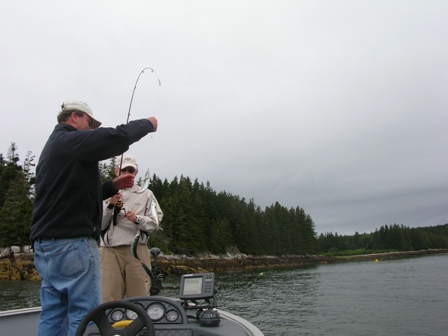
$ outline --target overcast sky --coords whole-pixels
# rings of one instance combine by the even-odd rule
[[[387,224],[401,224],[412,227],[448,224],[447,148],[448,144],[448,0],[319,0],[133,1],[26,1],[0,1],[0,67],[1,151],[5,157],[11,141],[17,143],[22,164],[28,150],[37,158],[56,123],[56,116],[63,100],[82,100],[90,105],[96,118],[109,128],[125,123],[134,86],[138,76],[145,67],[152,67],[141,75],[134,97],[130,120],[152,116],[159,119],[159,130],[131,146],[129,153],[135,155],[140,166],[140,176],[148,168],[162,179],[186,176],[204,183],[209,182],[215,191],[225,191],[255,202],[263,209],[277,202],[288,208],[299,206],[314,219],[317,233],[334,232],[341,234],[368,233]]]

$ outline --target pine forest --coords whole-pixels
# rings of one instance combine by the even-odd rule
[[[205,253],[217,255],[242,253],[249,255],[291,255],[324,254],[340,255],[352,253],[359,254],[386,251],[406,251],[439,248],[448,248],[448,224],[431,227],[410,228],[400,224],[385,225],[371,233],[355,233],[352,237],[330,232],[317,234],[312,217],[299,206],[288,209],[277,202],[263,209],[252,201],[224,191],[215,191],[209,182],[205,183],[184,176],[176,177],[171,181],[152,175],[149,187],[155,194],[164,213],[161,229],[152,233],[148,243],[150,247],[157,246],[165,253],[195,256]],[[29,235],[33,204],[34,190],[34,158],[29,151],[21,165],[15,142],[10,145],[6,158],[0,154],[0,206],[1,212],[0,229],[2,233],[0,237],[0,247],[30,245]],[[103,180],[112,179],[114,159],[107,162],[100,162],[100,169]]]

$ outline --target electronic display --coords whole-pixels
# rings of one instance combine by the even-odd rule
[[[214,296],[214,273],[203,273],[199,274],[192,274],[182,275],[181,279],[180,290],[180,299],[199,299],[210,298]]]
[[[202,277],[193,277],[191,278],[186,278],[184,284],[184,289],[182,294],[185,295],[192,295],[196,294],[197,295],[202,293]]]

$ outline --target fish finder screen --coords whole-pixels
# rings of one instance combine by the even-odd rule
[[[179,293],[180,293],[179,299],[188,300],[206,299],[214,297],[214,273],[200,273],[196,274],[186,274],[181,277],[180,289]]]
[[[202,288],[203,278],[201,277],[194,277],[192,278],[185,278],[183,290],[183,295],[197,295],[202,294]]]

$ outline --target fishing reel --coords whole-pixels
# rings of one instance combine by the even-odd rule
[[[123,206],[123,202],[121,199],[116,201],[113,207],[114,211],[112,218],[112,221],[114,226],[117,225],[117,217],[119,213],[123,210],[126,217],[126,210]]]
[[[126,210],[123,206],[123,201],[120,199],[115,202],[114,209],[114,214],[117,214],[123,210],[125,213],[126,211]]]

